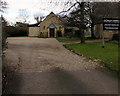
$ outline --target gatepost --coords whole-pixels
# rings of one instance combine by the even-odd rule
[[[2,21],[0,16],[0,96],[2,95]]]

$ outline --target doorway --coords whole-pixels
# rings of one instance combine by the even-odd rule
[[[50,37],[55,37],[55,28],[50,28]]]

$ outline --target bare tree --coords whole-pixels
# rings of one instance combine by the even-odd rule
[[[41,22],[44,17],[45,16],[39,17],[40,16],[35,16],[34,18],[37,22],[37,23]]]
[[[29,12],[25,9],[19,9],[18,14],[17,21],[24,23],[26,23],[29,16]]]
[[[85,42],[84,37],[84,29],[85,31],[86,27],[91,26],[92,39],[93,38],[95,38],[94,31],[94,25],[102,23],[102,19],[105,17],[114,17],[118,16],[119,15],[117,10],[120,10],[118,9],[118,5],[120,6],[118,3],[119,2],[94,2],[91,0],[91,2],[83,2],[83,0],[63,0],[65,1],[59,0],[59,2],[58,2],[51,0],[50,0],[50,4],[54,3],[55,4],[57,5],[55,6],[56,8],[58,4],[63,6],[64,7],[60,8],[64,10],[60,12],[59,15],[65,15],[65,16],[67,23],[69,23],[72,27],[72,25],[78,27],[80,29],[81,39],[81,43],[84,42]],[[71,21],[71,25],[70,23]],[[115,10],[117,11],[114,11]],[[115,15],[116,13],[116,16]],[[68,19],[70,20],[67,20]]]
[[[118,3],[119,2],[93,2],[89,4],[89,8],[88,13],[90,17],[91,21],[91,32],[92,38],[95,38],[94,31],[94,25],[98,24],[102,24],[103,17],[104,18],[116,18],[120,15],[117,14],[119,13],[118,10],[119,10],[118,7],[119,6],[120,6]]]
[[[0,11],[3,12],[4,12],[5,8],[6,9],[8,4],[7,3],[7,2],[0,0]]]
[[[38,17],[34,17],[34,19],[38,22],[36,23],[40,22],[40,17],[36,16]]]
[[[68,12],[73,8],[74,11],[73,12],[69,12],[73,14],[72,17],[71,21],[72,20],[74,20],[74,22],[75,22],[77,23],[73,23],[73,21],[72,22],[72,24],[76,25],[78,28],[77,24],[78,24],[82,26],[80,27],[84,29],[84,27],[82,27],[83,23],[82,25],[82,22],[78,22],[82,20],[81,17],[83,13],[84,16],[84,24],[87,25],[87,24],[91,26],[91,32],[92,38],[95,38],[94,31],[94,25],[99,24],[101,24],[103,19],[103,18],[107,17],[106,18],[110,17],[111,18],[119,18],[118,15],[119,17],[119,13],[118,11],[120,7],[119,2],[85,2],[84,6],[84,10],[82,14],[81,15],[77,13],[80,13],[82,9],[81,8],[80,6],[75,6],[78,4],[80,5],[80,1],[79,0],[75,0],[77,1],[67,9],[59,13],[64,13]],[[71,2],[67,2],[67,4],[69,3]],[[81,33],[80,34],[83,36]]]
[[[75,26],[79,28],[80,29],[79,33],[80,35],[81,43],[85,43],[84,29],[85,30],[86,29],[88,22],[87,24],[88,21],[86,17],[87,17],[85,11],[86,2],[80,2],[79,0],[75,0],[77,1],[73,4],[65,11],[59,12],[61,13],[71,11],[69,15],[68,17],[67,15],[69,25]],[[68,3],[70,3],[69,1]],[[72,12],[71,10],[72,8]]]

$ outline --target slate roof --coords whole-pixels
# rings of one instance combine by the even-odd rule
[[[38,27],[38,25],[42,22],[36,22],[38,23],[28,25],[28,27]]]

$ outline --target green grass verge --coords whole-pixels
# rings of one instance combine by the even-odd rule
[[[85,37],[91,37],[91,35],[85,35]]]
[[[116,71],[120,70],[120,66],[118,64],[118,45],[109,43],[105,43],[105,48],[100,47],[102,46],[102,43],[86,43],[84,44],[66,44],[65,46],[70,49],[71,49],[77,53],[82,54],[87,57],[91,58],[92,59],[96,59],[100,61],[104,64],[111,69]]]
[[[80,41],[80,38],[74,37],[70,38],[66,37],[59,37],[56,39],[60,42],[69,42]],[[85,35],[85,38],[91,37],[91,35]]]
[[[80,38],[69,38],[63,37],[59,37],[56,39],[60,42],[71,42],[76,41],[80,41]]]

